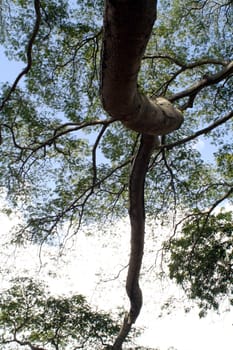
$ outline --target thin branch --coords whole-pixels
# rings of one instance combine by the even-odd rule
[[[7,95],[3,100],[0,106],[1,111],[4,107],[6,103],[10,98],[12,93],[16,90],[18,84],[22,77],[28,73],[31,68],[32,64],[32,48],[34,44],[37,34],[38,34],[41,21],[40,4],[40,0],[34,0],[34,6],[36,17],[35,24],[28,43],[26,52],[27,60],[27,64],[23,70],[21,72],[16,78],[10,90]]]
[[[229,197],[230,197],[233,192],[233,188],[232,186],[228,192],[227,192],[220,198],[214,203],[208,211],[207,214],[203,227],[204,228],[207,222],[210,215],[219,204],[220,204]]]
[[[174,202],[174,208],[173,223],[173,227],[174,225],[174,224],[177,212],[177,196],[175,184],[175,177],[173,171],[168,162],[167,159],[165,152],[165,149],[162,149],[162,159],[164,162],[165,166],[167,169],[170,175],[170,182],[173,194]]]
[[[168,60],[172,62],[178,66],[185,70],[194,68],[199,67],[203,65],[211,64],[218,65],[226,66],[227,64],[227,62],[225,61],[216,59],[208,58],[201,59],[194,62],[188,63],[184,63],[180,60],[175,57],[170,56],[165,54],[161,54],[157,55],[146,55],[142,58],[145,59],[163,59]]]
[[[50,145],[58,138],[62,136],[71,132],[77,131],[89,126],[93,126],[100,125],[107,126],[116,121],[111,118],[103,120],[102,120],[100,120],[98,119],[90,121],[79,123],[67,123],[60,126],[58,128],[54,130],[54,135],[50,138],[46,140],[33,150],[33,151],[37,151],[40,148],[45,146],[46,145]],[[65,130],[58,132],[58,130],[66,128]],[[67,128],[67,126],[72,126],[74,127]]]
[[[173,233],[170,237],[168,242],[166,244],[166,249],[170,250],[170,247],[172,240],[175,236],[177,232],[180,225],[183,225],[188,219],[189,221],[193,218],[205,217],[205,219],[202,226],[200,230],[200,232],[203,231],[206,225],[211,214],[217,207],[220,204],[225,200],[229,198],[233,193],[233,187],[229,187],[231,188],[221,197],[214,202],[210,208],[204,211],[200,211],[189,214],[182,218],[181,219],[180,221],[176,223]]]
[[[233,117],[233,111],[231,111],[225,116],[221,118],[220,118],[213,123],[208,126],[209,127],[204,128],[185,138],[168,144],[163,144],[158,147],[161,149],[165,149],[169,150],[177,146],[179,146],[188,142],[204,134],[206,134],[208,133],[219,126],[223,124],[229,120]]]
[[[102,28],[100,31],[93,35],[84,39],[80,42],[78,42],[78,44],[73,45],[69,46],[69,49],[70,51],[74,49],[74,52],[72,57],[68,60],[62,64],[57,64],[54,69],[53,71],[54,73],[56,69],[64,68],[65,67],[74,61],[76,58],[78,51],[88,43],[92,41],[95,41],[102,33]]]
[[[6,124],[2,124],[2,127],[8,128],[11,132],[13,139],[14,144],[16,148],[18,148],[22,150],[31,150],[33,154],[42,148],[46,146],[50,146],[60,137],[72,132],[78,131],[89,126],[104,125],[108,126],[109,125],[114,122],[116,121],[110,118],[109,119],[101,120],[97,119],[90,121],[79,123],[66,123],[56,128],[53,133],[53,136],[42,142],[37,146],[36,147],[22,146],[17,143],[16,140],[13,129],[12,127]],[[63,130],[61,131],[58,130]]]
[[[96,155],[97,147],[98,147],[100,140],[109,124],[104,124],[99,134],[96,139],[95,143],[92,150],[92,156],[93,172],[93,187],[97,181],[97,172]]]
[[[187,70],[191,70],[195,68],[200,67],[204,65],[208,65],[212,64],[213,65],[218,65],[225,66],[229,63],[228,62],[221,60],[214,59],[210,58],[205,58],[189,63],[185,63],[175,57],[170,56],[170,55],[163,54],[160,54],[156,55],[148,55],[143,57],[143,59],[149,59],[153,60],[156,59],[160,59],[167,60],[180,67],[165,83],[157,90],[157,93],[155,91],[152,96],[157,96],[158,92],[159,91],[163,90],[163,95],[165,95],[167,90],[169,86],[179,75],[183,73]],[[191,104],[191,101],[188,103]]]
[[[20,153],[19,160],[20,158],[21,160],[23,151],[30,151],[30,152],[23,161],[22,167],[21,168],[21,172],[23,172],[23,169],[25,165],[32,156],[37,152],[42,149],[44,150],[44,157],[46,154],[46,146],[50,146],[55,143],[56,140],[61,137],[69,133],[70,133],[81,130],[82,129],[89,126],[103,125],[104,129],[106,129],[108,125],[109,125],[115,121],[111,119],[106,119],[104,120],[96,120],[80,123],[81,124],[75,123],[67,123],[60,126],[56,129],[54,131],[54,135],[38,145],[34,147],[26,146],[21,146],[21,145],[17,143],[13,128],[10,126],[6,124],[2,124],[2,127],[8,128],[10,131],[12,135],[12,139],[15,147],[21,150],[21,155]],[[67,127],[71,125],[74,127]],[[62,130],[62,131],[57,132],[59,131],[57,130]]]
[[[14,338],[10,340],[7,340],[3,341],[3,344],[8,344],[15,343],[21,346],[26,346],[30,347],[31,350],[47,350],[39,346],[34,346],[31,342],[27,341],[22,341],[18,339],[17,338],[16,334],[14,334]]]
[[[123,266],[114,277],[106,279],[103,279],[98,282],[98,284],[111,282],[117,280],[120,276],[122,272],[126,270],[127,267],[128,269],[129,264],[128,264],[124,266]]]
[[[196,96],[203,88],[216,84],[220,82],[231,75],[233,72],[233,61],[231,61],[219,72],[215,74],[206,76],[202,79],[194,84],[190,87],[173,95],[169,97],[169,102],[174,102],[180,99],[185,97]]]
[[[96,187],[97,189],[101,184],[109,178],[117,171],[123,168],[131,163],[133,157],[131,157],[113,169],[101,179],[94,184],[93,183],[81,193],[79,197],[74,199],[68,206],[56,214],[48,216],[48,213],[46,216],[35,219],[31,218],[27,225],[22,227],[18,234],[23,234],[29,229],[32,224],[37,226],[44,225],[51,225],[47,228],[42,228],[46,234],[43,238],[41,243],[40,252],[43,245],[56,228],[58,225],[67,214],[73,211],[73,212],[79,210],[79,219],[76,232],[78,231],[81,225],[82,220],[85,207],[87,202],[93,194]]]

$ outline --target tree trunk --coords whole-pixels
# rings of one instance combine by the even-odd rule
[[[102,70],[101,79],[101,95],[103,107],[115,120],[119,120],[127,127],[142,134],[141,143],[135,158],[129,180],[129,196],[130,208],[129,212],[131,227],[131,245],[130,258],[126,285],[126,289],[130,302],[130,310],[126,315],[121,329],[111,349],[116,350],[122,349],[122,345],[138,316],[142,305],[142,294],[139,284],[139,279],[144,247],[145,216],[144,207],[144,184],[150,158],[158,138],[154,135],[164,135],[180,127],[183,117],[180,111],[174,108],[168,100],[160,97],[153,102],[139,91],[137,85],[137,78],[142,58],[148,42],[156,16],[156,9],[157,1],[153,0],[106,0],[105,5],[103,42],[101,66]]]
[[[144,134],[161,135],[166,134],[180,127],[183,120],[181,112],[174,108],[170,102],[163,98],[158,98],[154,102],[138,91],[137,78],[142,58],[149,40],[154,22],[156,18],[156,9],[157,1],[153,0],[105,0],[104,27],[102,55],[101,67],[102,71],[101,78],[101,95],[103,107],[114,119],[122,121],[126,127]]]

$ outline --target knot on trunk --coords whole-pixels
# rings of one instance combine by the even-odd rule
[[[164,135],[169,133],[179,128],[183,122],[184,118],[180,110],[176,109],[171,102],[164,98],[160,97],[154,100],[149,100],[145,95],[137,94],[137,110],[131,116],[127,116],[126,120],[122,120],[123,124],[128,128],[135,131],[143,134],[156,135]]]

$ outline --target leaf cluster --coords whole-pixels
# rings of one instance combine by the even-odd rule
[[[68,226],[72,233],[77,232],[82,223],[98,222],[102,224],[111,218],[116,219],[127,214],[128,206],[127,189],[132,162],[138,148],[138,134],[125,129],[120,123],[106,118],[101,106],[99,96],[102,30],[103,1],[45,1],[3,0],[1,10],[2,30],[1,42],[8,58],[26,65],[13,84],[5,83],[1,85],[1,98],[0,111],[1,115],[0,136],[1,141],[0,186],[7,189],[10,211],[21,210],[23,221],[15,236],[15,241],[23,243],[26,238],[38,243],[46,241],[56,245],[56,236]],[[201,1],[165,0],[158,6],[158,17],[146,52],[143,58],[138,82],[140,90],[151,97],[164,96],[183,111],[185,120],[181,129],[161,139],[161,145],[153,154],[146,183],[145,200],[147,213],[154,217],[170,217],[171,210],[175,213],[180,212],[190,215],[210,209],[210,213],[225,201],[232,202],[232,108],[233,102],[232,87],[232,40],[233,14],[231,1]],[[206,153],[202,154],[197,150],[200,135],[208,149],[209,143],[216,148],[212,163],[208,162]],[[32,5],[39,4],[39,14]]]
[[[199,316],[204,316],[209,308],[218,309],[221,300],[228,297],[231,304],[233,304],[233,291],[232,287],[233,283],[233,242],[232,238],[233,228],[233,221],[232,212],[220,212],[219,214],[207,216],[200,213],[190,218],[188,222],[183,225],[180,237],[172,239],[170,243],[170,261],[169,265],[170,277],[183,287],[189,298],[198,300],[201,311]]]
[[[88,349],[93,346],[97,349],[106,343],[111,341],[113,336],[119,331],[119,325],[108,313],[95,310],[89,306],[86,300],[82,295],[62,296],[55,296],[51,295],[47,287],[40,281],[35,281],[29,278],[21,278],[11,281],[12,286],[1,292],[0,311],[0,342],[4,348],[11,344],[14,346],[19,345],[33,348],[33,346],[44,347],[47,349],[70,349],[81,348]]]

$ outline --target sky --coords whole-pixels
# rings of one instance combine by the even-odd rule
[[[9,267],[10,274],[15,275],[34,276],[47,281],[53,294],[60,294],[80,293],[86,296],[89,303],[103,310],[115,309],[121,307],[128,308],[128,302],[125,294],[124,285],[126,271],[125,267],[128,261],[129,235],[129,220],[125,219],[117,224],[106,229],[104,233],[96,230],[96,227],[87,227],[86,232],[82,231],[67,243],[63,256],[60,256],[57,248],[44,244],[39,261],[39,247],[31,244],[16,249],[12,245],[1,249],[0,260],[0,266]],[[217,350],[221,349],[232,350],[233,330],[232,312],[224,312],[219,315],[210,312],[206,318],[200,319],[198,315],[198,310],[195,306],[189,313],[185,313],[183,303],[184,295],[182,291],[170,281],[161,281],[155,278],[159,263],[155,266],[154,261],[160,238],[167,235],[170,230],[165,230],[160,227],[155,228],[149,225],[146,231],[146,238],[145,255],[141,285],[144,297],[144,305],[136,325],[146,329],[138,341],[141,345],[153,347],[157,347],[161,350],[166,350],[171,346],[178,350]],[[9,230],[16,222],[13,216],[11,219],[1,213],[0,219],[1,225],[1,245],[10,238]],[[168,314],[166,311],[161,317],[161,306],[169,299],[173,299],[174,303]],[[1,276],[0,286],[6,286],[8,276]],[[116,278],[121,270],[120,276]]]
[[[24,67],[24,63],[23,65],[22,62],[10,61],[7,59],[4,53],[3,49],[0,44],[0,83],[5,82],[13,83],[18,74],[21,72]],[[214,153],[216,148],[208,142],[208,140],[202,136],[197,139],[197,142],[195,146],[195,147],[201,154],[204,160],[208,161],[209,162],[214,162]]]
[[[128,305],[124,289],[125,270],[120,274],[120,278],[114,278],[127,263],[129,236],[129,224],[122,220],[114,229],[114,235],[110,226],[101,240],[101,232],[86,236],[82,231],[67,247],[70,253],[61,257],[55,247],[44,246],[41,257],[42,265],[39,258],[39,247],[29,245],[16,250],[14,246],[2,248],[0,252],[0,266],[9,266],[10,271],[24,274],[30,265],[30,274],[47,279],[51,289],[54,293],[78,292],[86,295],[89,302],[97,305],[103,309],[115,308]],[[181,300],[175,303],[176,307],[170,314],[160,317],[161,311],[160,306],[169,298],[183,299],[183,292],[169,281],[162,283],[156,279],[155,269],[151,268],[157,246],[150,247],[153,241],[149,240],[146,243],[146,248],[142,286],[144,293],[144,307],[137,323],[138,326],[148,327],[142,336],[140,341],[143,346],[158,347],[162,350],[167,350],[170,345],[179,350],[220,350],[232,350],[233,338],[233,312],[225,312],[218,315],[211,312],[206,318],[200,320],[196,309],[185,315]],[[13,82],[16,77],[23,67],[22,64],[8,61],[0,48],[0,82],[8,81]],[[0,217],[1,236],[0,243],[9,237],[9,230],[17,221],[16,217],[7,218],[3,213]],[[212,148],[201,138],[196,147],[206,158],[211,159]],[[167,233],[158,228],[159,237]],[[0,276],[1,286],[5,283],[4,276]],[[88,227],[89,231],[96,231],[94,227]]]
[[[24,67],[24,65],[22,62],[10,61],[7,58],[4,53],[4,51],[1,45],[0,46],[0,83],[8,81],[8,82],[12,83]]]

